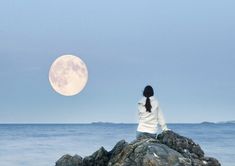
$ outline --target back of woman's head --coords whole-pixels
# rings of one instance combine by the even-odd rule
[[[143,95],[144,96],[146,97],[146,101],[145,106],[147,112],[151,112],[151,108],[152,108],[150,100],[150,97],[154,95],[154,91],[152,87],[149,85],[148,85],[144,88]]]

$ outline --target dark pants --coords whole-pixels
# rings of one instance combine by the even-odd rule
[[[145,132],[141,132],[137,131],[136,134],[136,139],[147,138],[152,138],[156,139],[157,134],[154,134]]]

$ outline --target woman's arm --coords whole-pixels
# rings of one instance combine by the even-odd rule
[[[138,103],[138,111],[139,119],[144,112],[145,112],[144,107],[142,103]]]
[[[159,109],[157,111],[158,115],[157,116],[159,124],[160,125],[162,130],[164,131],[168,130],[167,125],[166,125],[164,117],[160,107],[159,105],[157,109]]]

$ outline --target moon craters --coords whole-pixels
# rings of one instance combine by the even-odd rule
[[[51,66],[49,73],[49,80],[54,90],[63,95],[68,96],[74,95],[80,92],[85,86],[87,82],[88,77],[88,73],[87,68],[84,62],[78,57],[71,55],[63,55],[55,60]]]

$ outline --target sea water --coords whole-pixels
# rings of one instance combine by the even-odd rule
[[[119,140],[124,139],[129,142],[135,139],[137,124],[123,124],[95,123],[93,124],[0,124],[0,166],[55,166],[55,161],[65,154],[72,154],[70,155],[78,154],[83,157],[91,154],[102,146],[107,150],[111,150],[112,148]],[[169,124],[170,129],[184,136],[191,138],[201,146],[207,156],[215,157],[221,162],[222,166],[235,166],[235,124]]]

